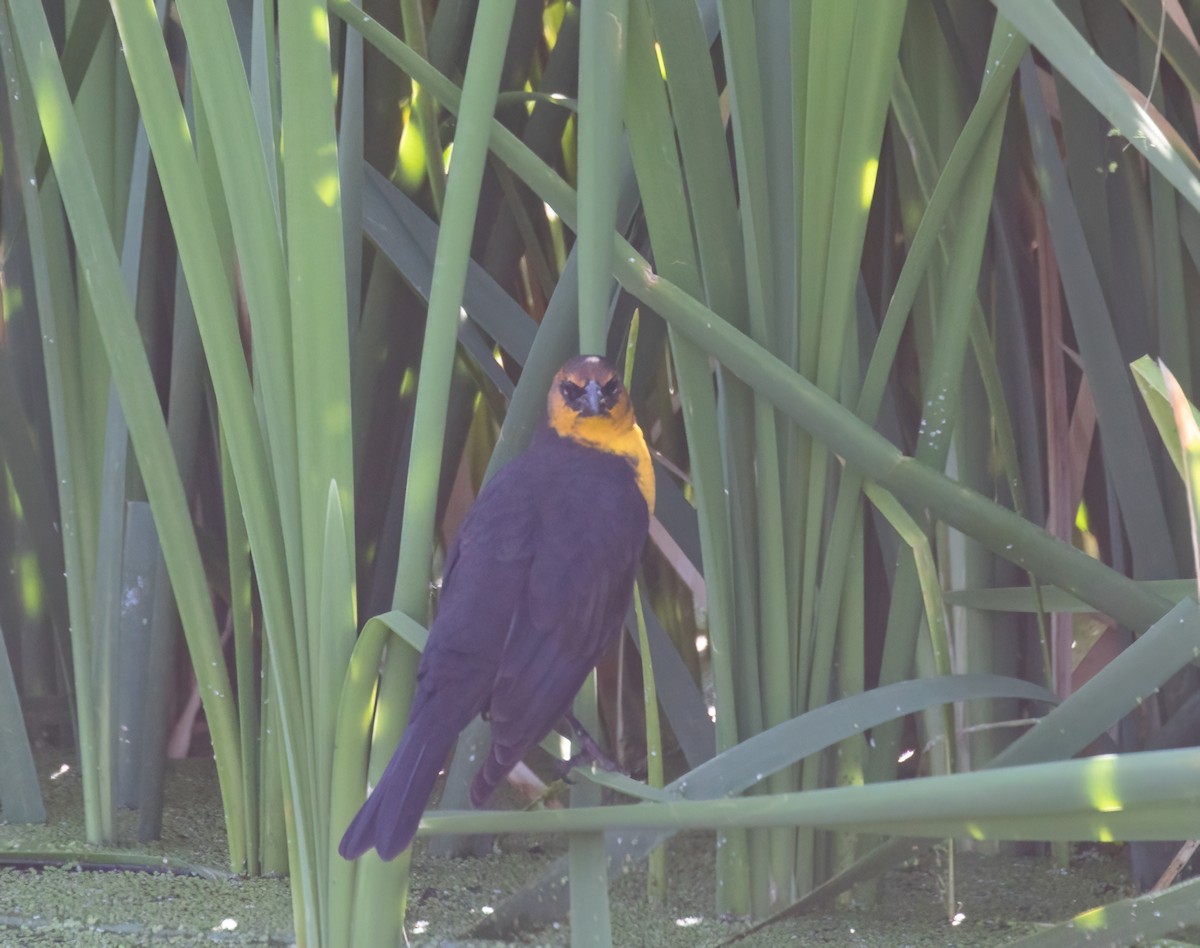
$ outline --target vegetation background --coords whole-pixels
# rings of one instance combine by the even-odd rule
[[[528,929],[569,912],[576,942],[608,942],[607,876],[647,857],[654,892],[663,884],[659,845],[685,827],[717,829],[714,911],[765,919],[870,882],[918,838],[974,841],[1132,841],[1136,878],[1149,886],[1196,827],[1200,609],[1195,602],[1194,425],[1190,408],[1200,344],[1191,312],[1200,293],[1200,12],[1190,0],[891,0],[487,0],[286,0],[8,0],[0,7],[2,303],[0,327],[0,629],[0,801],[10,822],[42,818],[27,736],[76,742],[91,844],[114,841],[116,807],[136,807],[143,839],[160,832],[166,750],[215,754],[233,871],[289,873],[302,943],[372,945],[396,940],[409,860],[342,862],[335,842],[401,733],[443,550],[482,479],[527,442],[554,369],[578,349],[622,357],[658,466],[659,507],[628,639],[580,699],[640,780],[599,774],[576,785],[569,811],[459,813],[476,731],[462,741],[430,832],[569,831],[570,856],[493,915],[491,931]],[[1196,921],[1195,897],[1179,897],[1142,922],[1146,937]],[[602,786],[635,806],[597,808]],[[438,834],[442,851],[472,843]]]

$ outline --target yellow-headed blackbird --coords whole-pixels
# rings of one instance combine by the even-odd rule
[[[600,657],[615,642],[630,604],[635,571],[648,530],[655,489],[649,453],[627,393],[611,362],[598,356],[576,356],[557,373],[548,396],[548,416],[527,451],[502,468],[483,489],[467,515],[447,557],[438,612],[418,668],[416,692],[406,730],[381,779],[342,837],[338,852],[350,860],[374,847],[386,861],[410,845],[438,774],[459,732],[479,713],[488,715],[492,746],[470,788],[471,805],[480,806],[525,754],[569,712],[571,701]]]

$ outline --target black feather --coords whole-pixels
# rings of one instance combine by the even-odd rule
[[[617,637],[631,600],[633,578],[649,526],[649,512],[629,462],[623,457],[581,444],[545,428],[539,432],[529,450],[502,469],[486,486],[465,519],[449,555],[438,612],[418,672],[418,688],[406,732],[375,789],[345,833],[338,851],[352,859],[374,846],[385,860],[394,857],[411,842],[442,765],[459,732],[475,715],[488,710],[493,744],[471,788],[472,805],[481,805],[517,762],[559,722],[588,674]]]

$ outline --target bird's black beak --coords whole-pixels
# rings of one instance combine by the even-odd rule
[[[589,380],[586,384],[583,397],[586,405],[586,410],[584,414],[593,416],[601,414],[602,394],[601,388],[598,382],[594,380]]]

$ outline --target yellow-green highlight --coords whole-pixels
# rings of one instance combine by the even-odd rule
[[[877,158],[870,158],[865,163],[862,174],[861,201],[862,208],[865,210],[870,208],[875,188],[879,162]]]
[[[44,605],[43,586],[37,564],[36,555],[32,552],[21,555],[17,560],[17,568],[20,583],[23,615],[31,619],[41,619],[44,613]]]
[[[1089,763],[1085,777],[1088,799],[1099,813],[1121,812],[1125,807],[1116,788],[1116,755],[1104,755],[1093,758]]]

